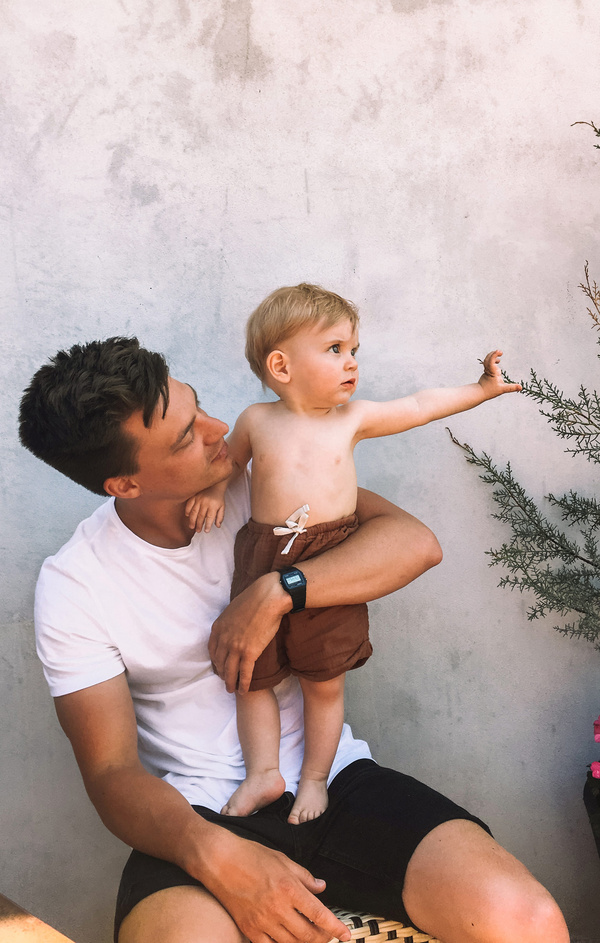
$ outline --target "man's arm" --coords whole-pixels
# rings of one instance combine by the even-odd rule
[[[55,699],[58,718],[71,743],[89,796],[105,825],[124,842],[148,854],[175,863],[201,882],[220,902],[250,941],[263,940],[266,934],[278,943],[326,943],[333,935],[347,941],[350,935],[346,928],[314,895],[323,891],[325,884],[280,853],[243,839],[199,816],[175,788],[147,772],[140,763],[137,751],[137,731],[133,707],[125,675]]]
[[[441,550],[435,536],[424,524],[378,495],[359,489],[357,511],[361,527],[341,544],[312,559],[303,562],[301,568],[307,579],[307,607],[321,607],[364,602],[384,596],[404,586],[441,561]],[[237,689],[242,693],[247,692],[255,661],[276,632],[282,615],[291,610],[291,598],[280,586],[278,573],[270,573],[260,578],[232,601],[213,625],[209,650],[215,670],[225,681],[229,691]]]

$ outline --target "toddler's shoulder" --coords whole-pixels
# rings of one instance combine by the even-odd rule
[[[257,403],[246,407],[238,417],[235,426],[235,437],[244,437],[252,440],[256,434],[269,427],[272,416],[272,408],[274,404],[268,403]]]
[[[371,405],[371,401],[364,400],[358,399],[360,400],[353,400],[341,406],[337,407],[337,412],[340,417],[356,418],[356,417],[361,416],[368,410]]]
[[[263,422],[270,418],[276,405],[275,403],[255,403],[247,407],[240,415],[238,420],[248,424]]]

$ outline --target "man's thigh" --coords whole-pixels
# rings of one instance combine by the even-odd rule
[[[440,826],[421,842],[409,864],[404,891],[405,905],[421,928],[446,943],[471,943],[475,941],[518,940],[522,943],[568,943],[569,936],[563,915],[549,893],[520,862],[482,830],[469,821],[451,821]]]
[[[321,898],[326,905],[368,911],[410,923],[402,898],[405,876],[409,862],[422,839],[440,824],[455,819],[467,819],[487,829],[480,821],[450,800],[409,776],[379,766],[371,760],[358,760],[337,775],[329,789],[329,808],[318,819],[299,825],[289,825],[286,820],[295,797],[287,792],[273,804],[246,818],[227,816],[197,808],[206,818],[245,837],[279,850],[328,883]],[[200,884],[175,865],[133,851],[124,871],[117,903],[116,927],[146,899],[160,891],[186,885],[185,890],[202,888]]]
[[[116,905],[114,941],[122,943],[124,938],[120,929],[134,912],[146,923],[146,913],[152,913],[156,901],[177,899],[176,891],[183,891],[185,902],[190,901],[190,906],[204,908],[208,900],[215,904],[218,909],[212,913],[217,917],[220,906],[199,882],[175,864],[133,850],[126,864],[121,879]],[[293,799],[292,793],[286,793],[284,797],[252,816],[246,817],[225,816],[201,807],[194,807],[203,817],[249,840],[253,840],[287,854],[291,858],[295,858],[289,840],[293,838],[292,827],[286,821]],[[153,898],[154,904],[146,906],[146,902]],[[162,895],[172,891],[167,898]]]
[[[233,920],[219,902],[207,891],[201,887],[177,886],[161,890],[145,898],[135,906],[122,922],[118,937],[118,943],[216,943],[247,943],[247,938],[242,935]]]
[[[467,811],[431,788],[407,775],[379,766],[371,761],[361,760],[342,772],[330,786],[330,807],[322,818],[328,817],[327,825],[313,853],[299,859],[302,865],[328,884],[321,898],[327,905],[372,912],[410,924],[412,920],[404,907],[403,892],[408,865],[421,841],[440,825],[453,820],[466,820],[489,833],[487,826]],[[316,827],[321,819],[307,825]]]

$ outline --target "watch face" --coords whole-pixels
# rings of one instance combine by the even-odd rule
[[[304,609],[306,600],[306,579],[302,571],[296,568],[291,568],[287,571],[280,573],[280,581],[285,590],[290,594],[293,604],[292,612],[297,612]]]
[[[294,588],[295,586],[302,585],[304,581],[300,574],[296,573],[288,573],[284,574],[286,583],[290,588]]]

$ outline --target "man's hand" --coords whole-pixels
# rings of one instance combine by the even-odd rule
[[[268,940],[277,943],[327,943],[333,937],[343,941],[351,940],[350,930],[314,896],[325,889],[325,882],[312,876],[309,872],[279,852],[239,837],[222,828],[217,830],[221,833],[207,844],[205,861],[209,869],[203,868],[201,881],[224,906],[242,932],[253,943],[264,943]]]
[[[232,601],[213,624],[208,648],[215,672],[223,679],[229,692],[237,691],[242,694],[247,693],[256,660],[276,633],[282,616],[292,608],[291,598],[281,586],[278,573],[268,573],[258,579]]]
[[[388,594],[409,583],[441,560],[441,550],[433,533],[414,517],[375,494],[359,489],[357,507],[360,528],[339,545],[314,558],[302,562],[301,567],[307,579],[307,607],[321,607],[365,602]],[[247,693],[255,661],[275,634],[282,616],[293,608],[291,598],[280,585],[278,573],[270,573],[261,577],[232,601],[213,625],[209,646],[209,653],[216,673],[225,680],[229,692]]]
[[[483,361],[484,371],[478,382],[484,392],[486,399],[490,399],[505,393],[521,391],[523,387],[517,383],[506,383],[503,378],[499,364],[502,354],[501,350],[496,350],[489,353]]]

